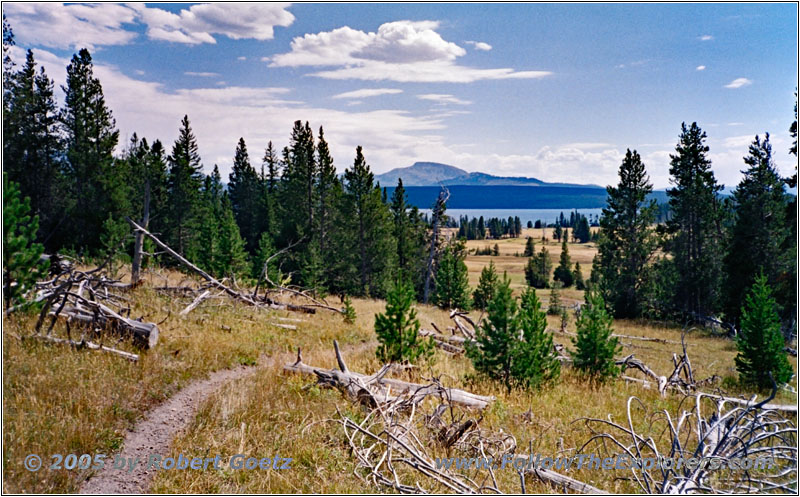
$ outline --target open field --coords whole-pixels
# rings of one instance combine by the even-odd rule
[[[259,457],[293,457],[291,471],[164,471],[156,474],[150,491],[166,493],[339,492],[353,493],[386,491],[378,487],[368,487],[352,473],[355,467],[339,425],[328,421],[338,409],[357,417],[360,409],[337,392],[312,386],[309,378],[282,375],[281,365],[292,361],[297,345],[303,348],[304,362],[315,366],[334,367],[332,340],[338,339],[351,370],[371,373],[381,367],[375,356],[374,314],[384,311],[383,301],[354,300],[358,316],[354,325],[345,324],[341,317],[324,311],[312,315],[260,310],[216,298],[205,302],[184,319],[177,315],[189,301],[161,295],[151,288],[165,283],[178,284],[184,277],[173,271],[158,271],[161,276],[149,275],[144,286],[127,293],[133,304],[133,314],[161,324],[160,343],[135,363],[97,352],[20,341],[11,334],[23,334],[33,327],[34,316],[15,316],[5,320],[3,337],[4,427],[4,492],[74,492],[89,475],[87,471],[26,471],[21,463],[26,454],[113,453],[119,449],[126,433],[147,411],[193,380],[214,371],[241,365],[259,365],[252,376],[232,382],[207,398],[186,432],[175,436],[169,455],[200,456],[243,453]],[[565,366],[559,384],[538,392],[507,392],[495,382],[474,379],[468,359],[438,352],[431,368],[404,373],[417,382],[435,375],[446,385],[498,397],[479,421],[482,429],[513,434],[522,452],[532,451],[547,455],[574,453],[591,435],[583,424],[572,422],[582,417],[623,419],[628,396],[638,395],[649,410],[677,410],[682,398],[671,393],[662,399],[656,391],[620,381],[593,389]],[[727,394],[742,394],[733,383],[735,346],[729,339],[711,337],[705,331],[692,331],[686,338],[696,378],[718,375]],[[681,352],[680,344],[623,340],[623,354],[633,353],[661,375],[672,371],[671,354]],[[620,320],[614,324],[616,333],[680,341],[681,331],[677,328]],[[636,491],[632,483],[617,478],[624,472],[579,470],[567,474],[608,491]],[[523,259],[512,256],[524,247],[524,238],[501,241],[501,255],[495,264],[521,267]],[[420,323],[427,329],[433,321],[441,330],[452,324],[446,312],[433,307],[418,306]],[[516,472],[498,472],[499,485],[519,491]],[[557,490],[530,477],[528,492],[551,492]],[[591,260],[590,247],[570,249],[576,261]],[[477,278],[480,260],[489,259],[470,256],[471,277]],[[775,401],[796,403],[796,396],[784,391]],[[555,342],[569,344],[568,337],[556,333]],[[272,325],[290,322],[298,328],[293,330]],[[446,456],[443,450],[434,449],[435,456]],[[567,330],[575,331],[572,317]],[[551,317],[550,328],[559,326]],[[64,334],[59,324],[54,333]]]

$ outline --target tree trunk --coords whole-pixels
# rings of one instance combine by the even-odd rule
[[[423,297],[423,303],[428,304],[430,295],[430,284],[432,276],[437,242],[438,238],[439,226],[440,219],[446,203],[449,198],[449,191],[444,187],[440,192],[434,209],[432,223],[432,230],[433,229],[429,253],[426,270]]]
[[[131,273],[131,285],[134,286],[140,281],[140,272],[144,234],[140,231],[135,231],[135,242]],[[145,184],[144,201],[144,210],[141,225],[143,228],[147,229],[149,222],[150,212],[150,182],[148,178]]]

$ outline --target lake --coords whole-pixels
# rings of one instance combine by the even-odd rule
[[[534,223],[538,220],[548,223],[552,223],[556,221],[561,213],[569,220],[570,213],[576,209],[451,209],[447,208],[446,214],[457,221],[462,216],[467,216],[470,218],[483,216],[485,221],[491,218],[509,219],[507,217],[519,217],[524,228],[529,220]],[[592,219],[602,214],[602,208],[591,208],[587,209],[577,209],[578,212],[588,217],[591,215]],[[431,215],[431,209],[420,209],[420,212]]]

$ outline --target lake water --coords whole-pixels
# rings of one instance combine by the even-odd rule
[[[457,220],[462,216],[467,216],[470,218],[483,216],[485,221],[491,218],[509,219],[507,217],[519,217],[524,228],[529,220],[534,224],[538,219],[546,223],[552,223],[556,221],[562,212],[567,219],[569,219],[570,212],[577,210],[577,212],[593,219],[602,213],[602,208],[590,208],[586,209],[446,209],[446,215]],[[420,209],[420,212],[431,215],[431,209]]]

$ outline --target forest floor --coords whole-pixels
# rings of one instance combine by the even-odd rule
[[[127,294],[133,305],[132,315],[160,324],[160,343],[133,363],[112,355],[16,339],[32,329],[36,317],[21,315],[3,319],[3,492],[68,493],[105,487],[95,486],[115,480],[91,470],[48,470],[51,454],[116,454],[139,450],[171,457],[228,457],[240,453],[259,458],[279,456],[293,458],[289,471],[237,471],[227,468],[204,471],[159,471],[129,480],[127,490],[161,493],[377,493],[388,489],[367,485],[353,473],[358,468],[339,424],[331,421],[338,411],[357,418],[360,410],[337,391],[314,387],[310,378],[283,374],[282,365],[294,361],[297,347],[302,347],[304,362],[316,367],[335,368],[332,340],[338,340],[351,370],[370,374],[381,367],[375,355],[374,315],[384,310],[384,301],[353,299],[358,317],[352,326],[340,317],[324,310],[312,315],[257,309],[222,298],[207,300],[185,318],[177,315],[190,301],[156,293],[154,286],[198,283],[194,279],[174,271],[156,270],[146,273],[145,284]],[[471,413],[483,430],[514,435],[521,450],[549,456],[573,454],[593,435],[580,418],[626,419],[626,399],[637,396],[649,414],[664,409],[675,415],[685,398],[672,393],[662,397],[657,391],[620,380],[593,388],[567,366],[556,385],[537,391],[508,391],[496,382],[476,378],[468,358],[436,352],[434,363],[419,370],[391,375],[418,382],[436,376],[446,385],[497,398],[481,415]],[[720,375],[719,386],[729,395],[753,395],[735,385],[734,342],[695,329],[685,336],[696,379]],[[624,355],[632,353],[661,375],[672,372],[672,353],[681,354],[681,329],[670,325],[633,321],[615,321],[615,333],[664,339],[670,342],[644,342],[622,339]],[[636,492],[627,471],[568,470],[568,475],[610,492]],[[507,270],[519,289],[525,259],[512,254],[524,251],[525,237],[499,242],[501,253],[494,263]],[[433,322],[442,330],[453,324],[446,311],[419,304],[417,316],[425,329]],[[587,279],[591,258],[590,247],[569,245],[572,258],[582,263]],[[499,486],[519,493],[518,477],[514,470],[497,473]],[[642,412],[637,412],[638,430],[656,437],[663,436]],[[488,265],[489,256],[469,256],[470,282],[474,286],[483,260]],[[45,466],[37,472],[26,471],[23,462],[27,454],[39,454]],[[558,492],[562,491],[531,477],[527,492]],[[774,402],[797,403],[797,396],[782,390]],[[136,439],[143,429],[152,434],[160,428],[164,432],[155,439]],[[561,247],[551,240],[548,248],[555,263]],[[555,332],[554,341],[571,347],[569,337]],[[550,329],[560,328],[560,317],[548,317]],[[567,289],[561,296],[578,300],[580,295]],[[576,329],[572,315],[567,330]],[[293,324],[297,329],[286,329],[278,324]],[[481,247],[494,241],[469,243]]]

